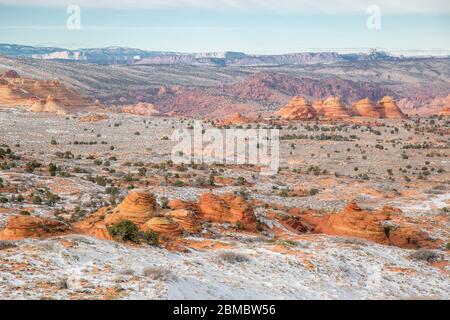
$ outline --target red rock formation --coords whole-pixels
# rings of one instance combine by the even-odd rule
[[[161,114],[152,103],[140,102],[139,103],[130,105],[126,105],[121,108],[122,113],[127,113],[139,115],[144,116],[157,116]]]
[[[450,116],[450,106],[448,107],[443,108],[439,114],[443,116]]]
[[[40,80],[28,78],[18,77],[11,73],[8,73],[9,77],[0,77],[0,105],[8,107],[19,106],[29,106],[31,111],[44,112],[51,112],[62,113],[63,111],[93,106],[92,101],[72,89],[62,85],[59,81],[53,80]]]
[[[173,210],[185,209],[188,210],[192,211],[197,212],[198,210],[197,204],[193,202],[185,201],[178,199],[173,199],[169,201],[168,206]]]
[[[326,215],[321,219],[306,216],[302,218],[310,225],[314,225],[313,232],[331,235],[361,238],[378,243],[392,245],[404,248],[435,248],[440,245],[441,241],[432,241],[426,232],[422,231],[416,226],[406,223],[402,219],[400,211],[386,207],[378,211],[365,211],[360,209],[355,203],[351,203],[342,211],[338,213]]]
[[[115,208],[113,209],[111,214],[108,214],[105,218],[105,224],[108,225],[113,224],[122,220],[129,220],[138,225],[142,225],[143,224],[153,217],[154,217],[158,209],[156,201],[153,195],[147,191],[142,189],[137,189],[129,192],[125,199]]]
[[[343,104],[340,98],[338,97],[330,97],[325,100],[321,109],[320,110],[319,114],[323,115],[325,118],[330,119],[343,119],[348,118],[351,116],[350,112]]]
[[[101,239],[113,240],[110,235],[104,222],[105,216],[112,213],[112,208],[110,207],[100,208],[96,213],[78,222],[73,225],[73,231],[76,233],[86,234]]]
[[[406,118],[405,114],[403,113],[397,105],[395,101],[392,97],[386,96],[385,95],[378,103],[378,107],[377,105],[378,110],[383,118],[392,119],[401,119]]]
[[[93,123],[109,119],[108,115],[104,114],[86,114],[88,115],[84,115],[77,118],[80,122],[84,122]]]
[[[223,125],[238,125],[245,124],[250,122],[252,121],[248,118],[242,115],[242,114],[238,112],[233,114],[229,117],[218,121],[218,124]]]
[[[179,224],[181,228],[188,232],[195,233],[199,232],[201,227],[199,218],[198,217],[196,213],[192,211],[184,209],[180,209],[178,210],[171,211],[166,214],[166,215]]]
[[[29,216],[13,216],[8,219],[6,224],[6,228],[0,231],[0,240],[18,240],[26,238],[38,238],[55,235],[61,234],[69,229],[64,223],[59,221],[46,218],[37,217]]]
[[[154,217],[146,222],[143,228],[145,230],[151,230],[157,232],[161,237],[170,238],[174,238],[178,237],[183,234],[183,229],[175,220],[168,217]]]
[[[314,100],[312,104],[312,106],[318,116],[322,116],[324,115],[323,104],[324,103],[323,100]]]
[[[256,228],[256,218],[252,207],[243,197],[232,194],[227,194],[218,196],[211,193],[201,195],[198,206],[200,211],[200,217],[204,220],[219,223],[228,223],[235,224],[240,221],[246,229],[252,230]]]
[[[360,100],[354,104],[353,108],[354,108],[355,112],[358,116],[372,118],[381,118],[381,114],[378,110],[376,105],[373,101],[368,98],[367,98]]]
[[[294,96],[288,104],[280,109],[277,113],[282,118],[288,120],[304,120],[311,119],[317,116],[316,110],[309,104],[305,97]]]

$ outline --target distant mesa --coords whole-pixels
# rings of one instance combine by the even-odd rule
[[[126,105],[121,108],[121,112],[144,116],[157,116],[161,115],[161,113],[153,104],[144,102],[140,102],[136,104],[134,104]]]
[[[277,113],[282,119],[291,120],[306,120],[314,118],[317,116],[317,112],[309,103],[305,97],[294,96],[288,104],[280,109]]]

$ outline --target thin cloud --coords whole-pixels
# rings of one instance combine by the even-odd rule
[[[126,1],[118,0],[44,0],[0,0],[0,5],[47,6],[62,7],[75,4],[84,7],[120,9],[162,9],[175,10],[190,9],[224,11],[270,12],[285,13],[326,14],[347,14],[364,13],[369,6],[378,4],[384,13],[391,14],[450,14],[450,1],[446,0],[429,0],[425,1],[421,0],[130,0]]]

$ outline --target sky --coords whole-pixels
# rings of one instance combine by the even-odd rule
[[[450,0],[246,0],[132,0],[128,1],[110,0],[0,0],[0,43],[61,47],[71,49],[93,47],[119,46],[161,51],[198,52],[236,51],[265,54],[313,51],[359,52],[372,48],[398,53],[416,51],[436,53],[443,52],[450,53]]]

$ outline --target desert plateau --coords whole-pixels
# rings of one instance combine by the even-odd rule
[[[216,1],[214,8],[202,1],[171,1],[171,7],[159,1],[126,2],[67,4],[68,24],[61,26],[66,8],[57,3],[33,5],[31,0],[18,7],[0,0],[0,300],[450,300],[450,44],[448,40],[450,6],[437,1],[387,4],[366,6],[366,1],[341,1],[339,6],[321,1],[266,1]]]

